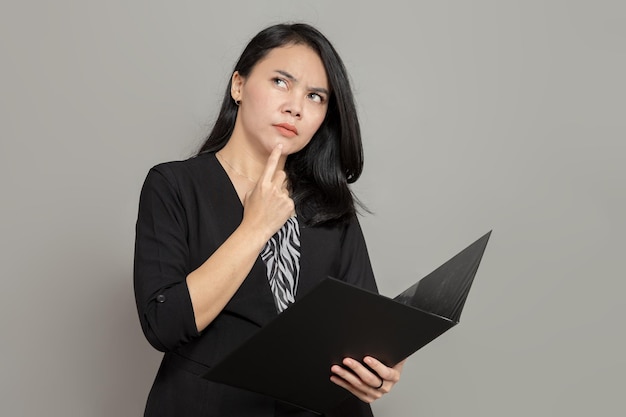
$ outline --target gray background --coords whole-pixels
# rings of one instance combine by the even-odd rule
[[[131,276],[134,229],[139,189],[148,169],[158,162],[191,156],[210,126],[235,59],[251,36],[266,25],[286,20],[306,21],[319,27],[335,44],[351,73],[362,123],[367,161],[365,174],[354,189],[374,213],[362,220],[382,294],[393,296],[491,228],[495,230],[459,325],[412,357],[396,390],[374,406],[379,416],[565,416],[616,415],[624,411],[626,337],[624,320],[625,192],[626,85],[625,8],[622,1],[386,1],[382,2],[284,1],[102,1],[4,2],[0,4],[0,183],[3,197],[0,212],[1,333],[0,416],[138,416],[161,357],[142,337],[135,310]]]

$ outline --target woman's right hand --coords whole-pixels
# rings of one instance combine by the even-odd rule
[[[295,205],[289,194],[286,174],[283,169],[278,169],[282,154],[282,145],[277,145],[269,156],[264,171],[253,189],[246,194],[244,201],[244,216],[241,224],[261,233],[265,243],[273,236],[295,212]]]

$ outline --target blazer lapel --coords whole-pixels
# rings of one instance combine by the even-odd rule
[[[278,315],[266,274],[266,267],[259,254],[252,269],[237,291],[225,307],[224,311],[244,318],[261,326],[267,323]],[[239,225],[243,218],[243,208],[235,189],[230,179],[213,153],[210,159],[210,168],[217,188],[217,193],[224,202],[216,205],[217,218],[223,219],[219,228],[221,241],[225,241]]]

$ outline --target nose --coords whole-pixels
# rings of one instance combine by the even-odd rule
[[[301,116],[301,113],[298,111],[287,109],[286,112],[287,113],[291,114],[294,118],[298,118],[298,120]]]
[[[302,117],[302,100],[298,99],[297,97],[291,96],[285,104],[284,108],[284,112],[289,114],[293,117],[298,119]]]

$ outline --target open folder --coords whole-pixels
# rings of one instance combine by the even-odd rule
[[[260,393],[320,414],[330,411],[352,394],[330,381],[330,366],[339,363],[347,356],[361,361],[366,356],[371,356],[392,367],[458,323],[467,296],[491,233],[489,232],[428,275],[393,299],[361,289],[330,277],[324,280],[206,373],[203,378]]]

